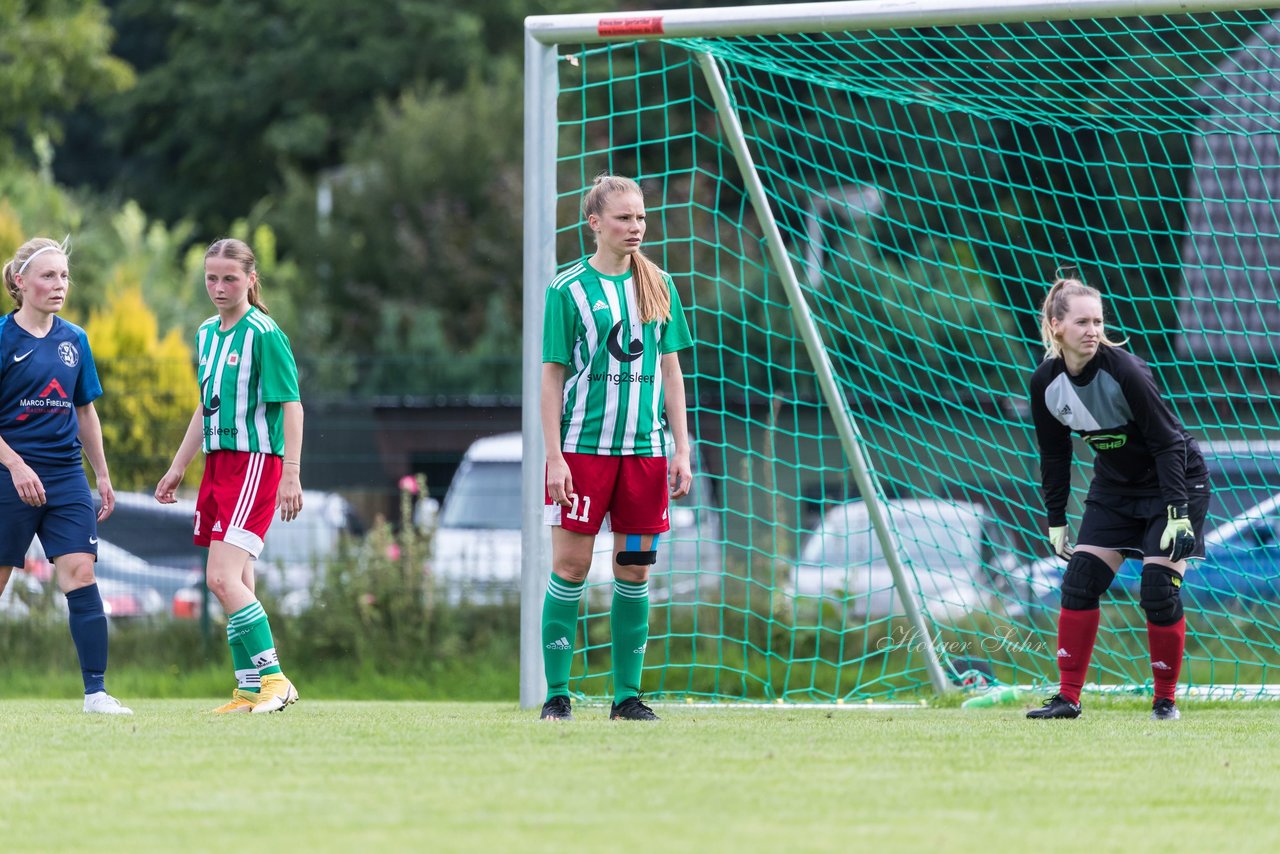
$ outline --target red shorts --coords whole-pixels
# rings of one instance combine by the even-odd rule
[[[584,534],[597,535],[607,512],[612,532],[627,534],[654,534],[668,531],[668,463],[665,457],[645,457],[630,455],[604,455],[565,453],[576,495],[573,505],[567,508],[553,503],[544,483],[544,517],[547,524]]]
[[[241,548],[256,558],[263,548],[263,540],[275,514],[277,492],[282,473],[283,457],[270,454],[220,450],[207,454],[203,479],[198,494],[195,517],[194,543],[206,547],[215,539]]]

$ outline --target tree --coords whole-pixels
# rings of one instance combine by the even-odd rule
[[[296,174],[272,218],[304,267],[312,298],[347,310],[329,313],[327,329],[313,331],[328,351],[403,360],[377,389],[364,384],[362,389],[402,392],[494,390],[493,379],[511,371],[510,384],[518,386],[518,349],[512,349],[520,330],[521,208],[521,88],[515,63],[497,64],[487,79],[476,75],[457,93],[438,86],[381,105],[375,118],[352,146],[343,168],[313,181]],[[332,194],[332,210],[326,218],[316,214],[317,189]],[[405,356],[415,359],[416,370],[403,370]]]
[[[139,69],[137,87],[76,116],[77,146],[58,151],[58,177],[109,189],[140,202],[147,212],[169,221],[191,217],[207,232],[222,231],[264,197],[282,188],[285,173],[292,170],[308,176],[339,164],[346,148],[371,123],[378,102],[430,82],[451,89],[463,85],[468,76],[521,49],[521,17],[554,7],[585,8],[588,0],[545,0],[528,4],[515,0],[467,5],[445,0],[405,0],[395,3],[352,3],[344,0],[118,0],[113,20],[121,35],[121,54]]]
[[[121,489],[151,489],[166,470],[182,439],[199,398],[192,353],[176,328],[161,337],[156,319],[142,295],[136,276],[122,265],[109,284],[111,294],[104,309],[93,311],[85,325],[104,392],[95,405],[101,420],[105,447],[114,485]]]
[[[54,0],[42,3],[0,3],[0,85],[0,166],[15,155],[15,139],[39,149],[47,149],[50,139],[58,141],[62,129],[55,116],[88,98],[118,92],[130,86],[134,77],[128,64],[109,53],[113,33],[107,21],[107,11],[98,0]]]

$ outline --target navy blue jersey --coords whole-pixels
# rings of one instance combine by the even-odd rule
[[[1187,479],[1205,480],[1208,471],[1197,445],[1157,390],[1151,371],[1143,360],[1119,348],[1103,345],[1078,376],[1068,374],[1063,358],[1046,359],[1033,373],[1030,383],[1030,402],[1040,450],[1042,486],[1049,527],[1065,525],[1073,452],[1071,434],[1075,432],[1096,452],[1093,487],[1110,495],[1163,498],[1166,504],[1187,504]]]
[[[42,338],[33,336],[21,327],[11,314],[0,318],[0,437],[30,466],[81,465],[78,417],[74,408],[89,404],[101,395],[102,389],[84,329],[55,316],[49,334]]]

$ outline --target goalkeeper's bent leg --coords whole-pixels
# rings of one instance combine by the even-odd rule
[[[1062,608],[1059,618],[1057,659],[1060,675],[1060,696],[1078,705],[1081,691],[1085,681],[1100,622],[1100,598],[1114,579],[1115,574],[1103,559],[1091,553],[1078,550],[1072,555],[1063,578],[1062,591]]]
[[[1155,699],[1174,700],[1185,646],[1185,620],[1180,594],[1183,577],[1174,570],[1162,564],[1147,563],[1143,566],[1140,604],[1148,616],[1148,638]]]

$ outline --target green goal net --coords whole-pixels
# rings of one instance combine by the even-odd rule
[[[1194,695],[1261,695],[1280,680],[1280,418],[1277,414],[1280,240],[1280,27],[1270,13],[1206,2],[1177,5],[1215,11],[1046,21],[1033,1],[996,24],[919,18],[833,31],[731,35],[680,30],[661,18],[599,19],[597,33],[645,36],[553,44],[554,151],[532,151],[530,163],[554,163],[554,261],[559,266],[590,253],[577,205],[595,175],[607,171],[637,177],[646,191],[649,255],[676,278],[696,343],[683,357],[700,483],[690,499],[673,506],[673,531],[658,552],[644,689],[663,699],[833,703],[913,699],[962,683],[1054,686],[1060,560],[1049,560],[1026,383],[1040,356],[1038,306],[1057,269],[1068,266],[1103,291],[1109,324],[1153,369],[1179,416],[1207,452],[1216,487],[1205,560],[1185,584],[1188,635],[1182,682]],[[1107,595],[1089,682],[1138,693],[1152,683],[1136,564],[1129,563]],[[597,583],[585,597],[571,689],[585,697],[609,696],[608,584]],[[1093,454],[1078,444],[1071,522],[1076,527]]]

